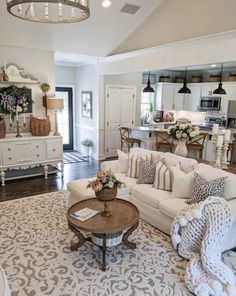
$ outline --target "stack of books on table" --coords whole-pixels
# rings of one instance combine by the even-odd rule
[[[82,209],[71,214],[69,215],[72,217],[78,220],[83,222],[89,219],[94,216],[98,213],[100,212],[98,210],[88,209],[90,208],[85,208],[83,209]]]

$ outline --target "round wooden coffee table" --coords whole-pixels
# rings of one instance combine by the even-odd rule
[[[104,217],[99,213],[94,216],[83,222],[76,219],[70,215],[83,208],[87,208],[102,211],[104,208],[104,203],[100,201],[96,198],[92,198],[78,202],[69,209],[67,214],[68,226],[71,231],[75,233],[79,240],[79,243],[71,243],[71,250],[75,251],[80,247],[87,241],[97,244],[94,238],[102,241],[102,244],[98,244],[102,249],[102,270],[105,271],[106,269],[106,255],[107,241],[112,237],[116,238],[122,232],[122,241],[125,246],[132,249],[136,248],[136,244],[129,241],[129,237],[134,230],[138,227],[139,221],[139,213],[138,209],[134,205],[127,201],[120,199],[116,199],[107,203],[112,214],[110,217]],[[82,231],[90,232],[93,239],[90,237],[85,237],[81,232]]]

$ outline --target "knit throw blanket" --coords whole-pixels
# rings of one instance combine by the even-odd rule
[[[236,278],[231,269],[222,262],[221,257],[222,248],[226,238],[232,225],[232,213],[227,202],[223,198],[215,197],[208,197],[205,201],[192,205],[188,206],[182,210],[174,220],[171,232],[172,242],[174,247],[180,255],[189,261],[186,269],[185,282],[189,290],[197,296],[236,296]]]

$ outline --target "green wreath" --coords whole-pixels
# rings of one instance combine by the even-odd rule
[[[12,85],[13,86],[5,87],[0,89],[0,113],[9,114],[10,114],[14,117],[18,112],[18,114],[22,113],[26,113],[31,105],[32,105],[33,101],[31,97],[31,90],[25,87],[19,87]]]

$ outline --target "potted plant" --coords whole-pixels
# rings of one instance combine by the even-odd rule
[[[105,171],[100,170],[97,174],[97,178],[94,180],[89,182],[87,186],[87,188],[91,188],[95,193],[95,194],[99,200],[105,201],[109,201],[115,199],[117,195],[117,189],[120,188],[125,185],[124,183],[117,179],[111,170],[107,171]]]
[[[199,127],[195,126],[193,126],[190,124],[176,124],[178,125],[170,126],[168,127],[167,131],[168,133],[173,139],[178,141],[178,143],[175,150],[175,154],[186,157],[188,153],[187,147],[186,146],[186,142],[187,140],[192,141],[195,137],[199,135]]]
[[[43,106],[46,107],[47,107],[47,94],[50,90],[51,88],[49,84],[48,83],[44,83],[40,85],[40,88],[44,94],[43,99]]]
[[[90,148],[93,147],[93,141],[90,139],[89,138],[85,138],[85,139],[81,141],[81,144],[84,146],[85,150],[86,157],[88,157],[89,159],[90,153]]]

